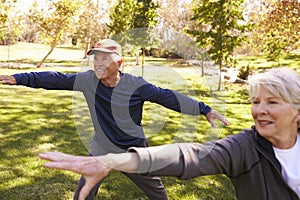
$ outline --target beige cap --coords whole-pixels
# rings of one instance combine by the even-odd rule
[[[115,40],[108,39],[104,39],[100,41],[93,47],[95,48],[90,49],[87,53],[87,55],[92,55],[96,53],[98,51],[102,52],[115,53],[119,55],[120,57],[122,54],[122,49],[121,45],[114,41]]]

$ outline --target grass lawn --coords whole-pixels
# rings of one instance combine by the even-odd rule
[[[87,146],[88,142],[83,134],[90,136],[92,132],[86,106],[80,94],[69,91],[49,91],[41,89],[34,89],[21,86],[8,86],[0,84],[0,178],[0,199],[15,200],[55,200],[72,199],[79,175],[70,172],[46,169],[41,166],[44,162],[37,157],[38,153],[46,151],[59,151],[79,155],[87,155]],[[172,68],[167,66],[145,65],[145,79],[159,86],[177,90],[204,102],[223,114],[229,119],[232,124],[228,127],[212,130],[203,116],[193,117],[179,114],[156,105],[147,102],[144,107],[144,113],[143,122],[150,145],[152,146],[176,142],[203,142],[220,138],[232,134],[236,134],[243,128],[250,128],[252,124],[250,108],[244,86],[236,84],[224,84],[224,91],[210,93],[211,83],[200,77],[197,68],[188,67],[182,68]],[[234,191],[228,178],[218,174],[218,176],[208,176],[195,178],[187,181],[182,181],[172,177],[162,177],[168,193],[169,199],[176,200],[221,199],[235,199]],[[96,199],[109,200],[146,199],[143,193],[132,183],[120,173],[116,172],[109,175],[103,184]],[[0,74],[10,74],[33,71],[54,70],[64,72],[75,72],[82,69],[70,64],[73,58],[78,64],[82,63],[80,50],[76,49],[60,48],[60,56],[69,58],[62,61],[69,67],[49,67],[37,69],[32,68],[26,69],[14,69],[0,68]],[[36,62],[39,59],[31,55],[40,54],[34,50],[43,47],[32,45],[33,49],[23,44],[10,47],[10,51],[18,52],[18,48],[24,48],[21,52],[26,51],[28,58],[21,58],[20,54],[16,53],[13,62],[18,62],[24,59]],[[124,71],[136,75],[141,75],[141,68],[129,65]],[[51,58],[56,63],[60,63],[60,59]],[[0,51],[7,51],[6,47],[0,47]],[[0,60],[5,61],[7,59],[0,56]]]
[[[275,67],[281,66],[279,67],[286,67],[295,69],[299,69],[300,63],[300,53],[299,51],[295,51],[295,52],[287,54],[288,53],[283,54],[280,58],[279,62],[268,62],[264,56],[247,56],[241,55],[237,57],[238,65],[239,67],[244,66],[244,67],[247,66],[251,67],[254,70],[258,70]]]

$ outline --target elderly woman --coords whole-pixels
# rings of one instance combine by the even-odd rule
[[[54,153],[48,152],[40,154],[41,159],[51,160],[44,167],[70,170],[82,174],[86,180],[86,184],[79,197],[83,200],[93,185],[114,170],[155,175],[175,176],[181,179],[188,179],[203,175],[224,174],[230,178],[235,188],[237,199],[246,200],[288,200],[295,200],[300,198],[300,130],[300,77],[293,69],[274,68],[266,72],[253,76],[249,82],[249,97],[252,104],[252,114],[255,125],[250,129],[245,129],[238,134],[229,136],[217,141],[204,144],[192,143],[182,143],[146,148],[131,148],[128,153],[116,154],[111,154],[95,157],[82,157],[69,155],[58,152]]]

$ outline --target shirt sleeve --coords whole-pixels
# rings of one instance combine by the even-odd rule
[[[173,176],[177,177],[181,179],[188,179],[203,175],[224,174],[228,171],[230,160],[227,155],[226,151],[215,151],[216,146],[212,145],[212,143],[208,143],[204,145],[197,143],[177,143],[175,144],[171,144],[153,147],[143,148],[133,147],[128,149],[131,152],[135,152],[138,154],[139,162],[137,173],[142,173],[150,175],[161,176]],[[217,153],[219,155],[214,155]]]
[[[16,78],[17,85],[23,85],[29,87],[36,88],[40,88],[56,90],[73,90],[74,85],[76,78],[76,74],[64,74],[59,72],[55,72],[47,71],[45,72],[38,72],[24,73],[16,74],[12,75]]]
[[[246,171],[249,171],[258,160],[257,154],[248,137],[239,133],[238,135],[224,138],[215,142],[209,142],[204,144],[194,143],[180,143],[144,148],[135,147],[129,148],[129,152],[136,152],[139,158],[138,173],[142,173],[159,176],[174,176],[183,179],[190,179],[198,176],[220,174],[224,174],[230,177],[234,177],[238,176]]]
[[[172,110],[186,114],[193,115],[195,116],[200,114],[205,115],[212,110],[211,109],[208,105],[207,105],[202,102],[199,102],[194,99],[184,95],[178,92],[167,89],[165,89],[161,88],[149,83],[145,82],[141,87],[140,90],[143,100],[153,102],[161,105]]]

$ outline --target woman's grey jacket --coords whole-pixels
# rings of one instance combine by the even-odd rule
[[[199,176],[217,174],[224,174],[230,178],[234,186],[237,199],[242,200],[300,200],[297,195],[288,185],[283,178],[281,172],[281,166],[275,156],[271,143],[263,137],[252,126],[252,129],[246,129],[235,135],[228,136],[215,142],[210,142],[205,144],[193,143],[182,143],[146,148],[131,148],[129,151],[137,152],[140,160],[138,171],[140,173],[144,173],[163,176],[175,176],[181,179],[188,179]]]

